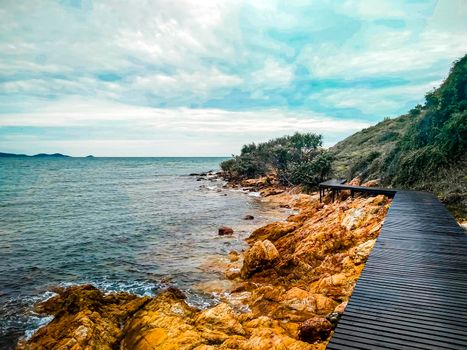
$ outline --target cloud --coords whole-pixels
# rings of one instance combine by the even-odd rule
[[[265,63],[263,68],[257,71],[253,72],[251,76],[254,86],[259,86],[265,89],[284,88],[288,86],[292,80],[294,76],[293,71],[293,67],[289,65],[282,65],[278,62],[271,59],[267,59]]]
[[[131,155],[151,155],[155,156],[184,155],[226,155],[238,152],[242,144],[254,141],[263,141],[297,131],[321,133],[325,136],[326,147],[336,142],[335,135],[345,136],[370,125],[358,120],[340,120],[319,113],[273,109],[254,111],[228,111],[219,109],[157,108],[133,106],[107,101],[66,99],[39,107],[34,112],[20,113],[7,113],[0,116],[0,148],[13,151],[12,144],[21,145],[17,151],[27,152],[26,147],[37,145],[30,149],[47,151],[57,146],[56,151],[78,155],[89,153],[104,156]],[[80,143],[82,147],[81,153],[77,148]],[[95,145],[95,150],[89,147]]]
[[[127,139],[136,140],[138,134],[149,138],[149,130],[160,138],[167,135],[178,140],[176,133],[195,133],[198,144],[203,143],[201,133],[212,143],[233,145],[292,132],[297,129],[324,132],[328,144],[384,116],[400,113],[422,99],[425,92],[446,75],[452,61],[466,53],[467,7],[464,1],[353,1],[329,2],[298,0],[285,3],[281,1],[156,0],[137,3],[111,0],[93,1],[21,1],[5,0],[0,9],[0,125],[4,126],[0,134],[4,143],[11,128],[41,128],[41,135],[31,135],[43,140],[61,130],[63,137],[92,132],[97,146],[100,138]],[[13,134],[17,147],[22,147],[17,134]],[[145,151],[143,143],[137,153]]]
[[[412,85],[381,88],[366,88],[326,89],[319,93],[310,96],[310,100],[317,101],[324,105],[340,108],[350,108],[357,109],[367,114],[379,115],[379,117],[388,116],[387,111],[392,111],[406,108],[407,100],[414,105],[418,103],[423,103],[425,94],[441,84],[441,81],[432,81],[430,82],[417,85]]]
[[[162,74],[158,74],[146,76],[137,76],[131,84],[130,89],[135,89],[159,96],[167,99],[171,99],[186,95],[191,95],[198,98],[213,98],[219,96],[222,90],[238,86],[244,81],[241,78],[234,75],[229,75],[222,72],[215,68],[205,70],[200,70],[192,73],[180,72],[172,75]]]
[[[92,101],[86,100],[66,99],[48,104],[34,112],[3,114],[0,119],[0,127],[22,126],[59,127],[82,127],[110,123],[108,127],[115,127],[150,128],[154,130],[166,131],[233,134],[234,133],[258,133],[258,129],[264,134],[279,133],[285,133],[297,129],[318,132],[350,132],[368,126],[368,123],[349,120],[341,121],[319,113],[273,109],[256,111],[228,111],[219,109],[159,108],[132,106],[106,101],[96,100]]]
[[[348,79],[376,76],[401,76],[405,73],[415,74],[419,70],[426,71],[438,62],[448,60],[452,61],[463,56],[467,50],[467,37],[463,34],[452,34],[432,31],[428,31],[420,34],[419,38],[414,42],[411,38],[411,33],[407,31],[395,33],[376,33],[367,39],[371,44],[371,50],[355,50],[351,48],[342,48],[326,45],[316,48],[309,47],[304,50],[299,60],[309,68],[314,77],[321,78],[338,77]]]

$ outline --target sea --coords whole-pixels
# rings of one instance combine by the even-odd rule
[[[205,267],[234,250],[239,251],[247,247],[244,239],[256,228],[270,221],[277,221],[280,214],[269,204],[261,202],[256,193],[224,188],[224,180],[195,176],[189,174],[219,170],[219,163],[227,158],[97,158],[0,158],[0,349],[12,349],[20,337],[30,337],[37,328],[52,319],[34,312],[34,304],[51,296],[54,287],[90,283],[107,292],[125,291],[141,295],[154,295],[168,286],[179,287],[188,297],[188,302],[200,308],[207,307],[218,302],[216,295],[200,291],[197,285],[222,278],[221,271]],[[219,236],[217,230],[222,224],[231,227],[236,231],[232,236]],[[256,218],[250,221],[242,220],[248,213]]]

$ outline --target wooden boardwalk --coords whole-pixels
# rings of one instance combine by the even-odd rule
[[[371,194],[372,195],[377,195],[382,194],[389,197],[394,197],[398,190],[394,189],[383,188],[373,187],[355,186],[343,184],[345,180],[339,180],[333,179],[319,184],[319,188],[320,194],[320,201],[326,190],[332,191],[332,199],[334,200],[335,195],[342,190],[350,190],[352,197],[355,192]]]
[[[396,191],[392,204],[385,219],[380,235],[359,279],[346,309],[327,348],[336,349],[467,349],[467,235],[437,198],[426,192]]]

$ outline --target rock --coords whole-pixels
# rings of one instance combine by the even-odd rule
[[[363,208],[352,208],[346,212],[346,215],[342,221],[341,226],[346,228],[348,230],[352,230],[358,227],[359,222],[362,217],[363,217],[365,213]]]
[[[196,317],[198,310],[189,306],[181,296],[184,294],[172,288],[161,293],[156,297],[151,299],[146,305],[133,315],[130,321],[126,323],[121,332],[121,341],[119,349],[145,350],[162,349],[180,349],[193,348],[207,342],[196,329],[191,320]]]
[[[237,319],[235,313],[231,307],[224,303],[222,303],[214,307],[204,310],[199,314],[197,316],[194,320],[197,330],[201,332],[202,336],[207,339],[211,343],[221,343],[227,339],[229,335],[237,334],[238,335],[244,335],[245,333],[244,329]]]
[[[230,268],[226,270],[224,274],[226,278],[230,279],[228,280],[233,280],[239,278],[240,276],[240,269],[238,268]]]
[[[289,308],[300,312],[307,313],[316,313],[316,300],[313,295],[313,294],[306,291],[297,287],[294,287],[287,291],[283,298],[282,304],[287,306]]]
[[[361,186],[366,187],[378,187],[380,182],[380,180],[378,179],[374,180],[371,180],[366,182],[361,185]]]
[[[229,227],[225,226],[221,226],[220,228],[219,226],[218,233],[220,235],[230,235],[234,233],[233,229]]]
[[[251,187],[257,189],[262,188],[268,186],[270,186],[273,180],[269,177],[268,176],[264,176],[256,179],[248,179],[241,181],[240,185],[243,187]]]
[[[282,189],[278,189],[273,187],[267,187],[269,188],[262,189],[260,192],[261,196],[266,197],[283,193],[284,192],[286,192]]]
[[[252,215],[245,215],[243,219],[246,220],[253,220],[254,218],[254,216]]]
[[[247,239],[247,243],[252,243],[258,240],[268,240],[273,242],[277,240],[287,234],[293,231],[297,226],[294,222],[275,222],[264,226],[254,231]]]
[[[362,181],[361,177],[356,177],[354,178],[346,184],[353,186],[360,186]]]
[[[258,241],[249,249],[245,252],[243,265],[241,271],[241,277],[246,278],[252,274],[266,267],[271,266],[274,261],[279,257],[279,253],[273,243],[268,240]]]
[[[179,289],[175,287],[168,287],[165,292],[168,293],[172,294],[172,295],[175,299],[184,300],[187,298],[185,294]]]
[[[376,239],[372,239],[374,240],[369,240],[351,249],[349,253],[352,257],[356,265],[357,264],[365,263],[374,246],[376,242]]]
[[[235,262],[239,260],[239,253],[235,251],[231,251],[230,253],[229,251],[229,258],[231,262]]]
[[[341,303],[335,308],[334,312],[336,312],[342,314],[343,314],[348,303],[347,301]]]
[[[111,350],[117,346],[121,332],[120,326],[131,318],[133,314],[145,305],[149,301],[149,297],[140,297],[126,293],[120,293],[106,294],[91,285],[83,285],[81,286],[73,286],[66,289],[56,289],[57,295],[35,306],[37,312],[50,314],[55,317],[48,325],[37,330],[29,340],[18,344],[17,349],[71,349],[75,350],[94,349]]]
[[[312,296],[314,296],[316,304],[316,313],[321,314],[327,314],[332,311],[333,311],[337,303],[332,299],[321,294],[315,294]]]
[[[314,317],[309,319],[302,323],[300,327],[299,334],[298,336],[300,340],[305,341],[309,343],[313,343],[317,341],[322,341],[326,340],[329,336],[332,330],[332,325],[326,318],[320,317]]]
[[[382,205],[386,203],[387,199],[384,195],[379,195],[377,196],[372,198],[370,204],[375,205]]]
[[[341,314],[337,312],[333,312],[327,316],[326,319],[331,323],[333,328],[335,328],[340,320]]]

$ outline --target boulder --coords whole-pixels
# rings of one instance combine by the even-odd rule
[[[260,192],[261,196],[266,197],[274,195],[283,193],[284,191],[283,189],[279,189],[271,187],[267,187],[269,188],[262,189]]]
[[[279,258],[279,254],[276,248],[273,243],[268,240],[258,241],[249,249],[245,252],[243,265],[241,271],[241,277],[246,278],[250,276],[254,273],[263,269],[271,266]]]
[[[293,222],[274,222],[264,226],[256,230],[247,238],[247,242],[251,244],[252,243],[258,240],[268,240],[273,242],[293,231],[297,226],[297,224]]]
[[[121,325],[131,318],[133,314],[145,305],[148,301],[149,297],[140,297],[125,293],[106,294],[91,285],[83,285],[79,286],[73,286],[66,289],[56,289],[57,295],[37,305],[35,310],[40,313],[47,313],[55,317],[48,325],[37,330],[31,338],[26,341],[21,341],[17,346],[16,350],[27,349],[72,349],[76,350],[93,349],[99,349],[110,350],[116,347],[121,334]]]
[[[366,187],[378,187],[379,185],[379,180],[375,179],[377,180],[371,180],[366,182],[361,185],[361,186]]]
[[[347,211],[345,216],[342,221],[341,226],[347,229],[348,230],[352,230],[358,227],[360,221],[363,217],[365,213],[365,212],[363,208],[351,208],[351,209]]]
[[[243,219],[246,220],[253,220],[254,218],[254,216],[252,215],[245,215]]]
[[[230,235],[234,233],[233,229],[229,227],[225,226],[221,226],[220,228],[219,226],[218,233],[220,235]]]
[[[361,178],[357,176],[347,183],[348,185],[355,186],[360,186],[362,181],[362,179]]]
[[[307,320],[301,324],[299,331],[299,339],[306,342],[311,343],[318,341],[322,341],[326,340],[329,336],[332,330],[332,325],[326,318],[320,317],[314,317]]]
[[[349,251],[350,256],[352,257],[355,263],[356,264],[360,264],[365,263],[367,259],[373,248],[376,242],[376,239],[372,239],[374,240],[369,240],[353,248]]]
[[[220,303],[220,304],[212,308],[204,310],[196,316],[194,321],[197,329],[202,335],[206,339],[211,343],[221,343],[227,339],[231,335],[235,334],[240,335],[244,335],[245,331],[237,319],[237,317],[233,309],[228,305],[224,303]]]
[[[231,251],[230,253],[229,251],[229,258],[231,262],[235,262],[239,260],[239,253],[235,251]]]

